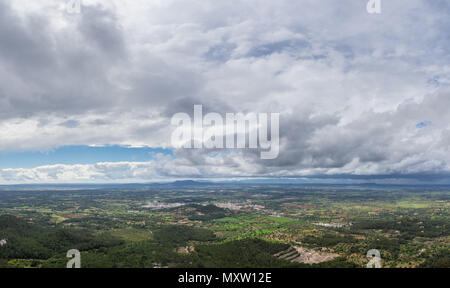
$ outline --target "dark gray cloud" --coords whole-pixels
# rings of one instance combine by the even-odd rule
[[[0,118],[21,116],[26,117],[41,113],[81,113],[87,110],[114,106],[120,96],[115,86],[107,77],[117,64],[126,59],[126,48],[114,14],[97,6],[84,9],[80,16],[69,16],[67,27],[59,29],[54,28],[45,15],[34,15],[21,17],[3,0],[0,4],[0,63],[4,69],[0,69],[0,100],[2,104],[0,108]]]

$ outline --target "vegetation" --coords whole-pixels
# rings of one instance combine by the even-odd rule
[[[206,184],[188,184],[160,185],[29,187],[0,187],[0,242],[0,267],[65,267],[67,250],[74,249],[81,251],[82,267],[346,267],[364,267],[367,263],[366,252],[371,249],[379,249],[385,267],[449,267],[450,237],[448,227],[450,220],[450,188],[442,186],[332,186]],[[148,207],[149,202],[158,204]]]

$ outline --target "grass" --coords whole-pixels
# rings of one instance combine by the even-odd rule
[[[266,219],[279,223],[285,224],[289,223],[293,223],[296,221],[290,218],[284,217],[266,217]]]
[[[126,241],[135,242],[139,242],[149,240],[153,238],[152,231],[148,230],[141,229],[125,228],[123,229],[114,229],[110,231],[111,234]]]

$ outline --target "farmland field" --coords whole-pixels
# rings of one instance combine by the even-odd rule
[[[368,261],[365,254],[371,249],[380,250],[383,267],[449,267],[450,255],[450,188],[443,186],[425,186],[421,187],[373,185],[357,186],[331,185],[220,184],[191,182],[182,183],[138,185],[48,186],[5,186],[0,189],[0,240],[6,240],[0,248],[0,267],[65,267],[67,262],[66,253],[70,248],[81,251],[82,267],[316,267],[365,267]]]

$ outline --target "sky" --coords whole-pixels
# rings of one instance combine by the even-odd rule
[[[255,178],[323,179],[327,181],[375,181],[389,183],[450,183],[450,8],[450,2],[445,0],[381,0],[382,14],[369,14],[366,10],[367,0],[229,0],[82,0],[81,13],[68,13],[65,0],[0,0],[0,184],[57,183],[97,183],[148,182],[175,179],[242,179]],[[261,159],[258,151],[247,149],[216,150],[176,148],[171,142],[171,117],[177,113],[192,113],[195,104],[203,105],[205,112],[230,113],[280,113],[280,151],[277,159]]]

